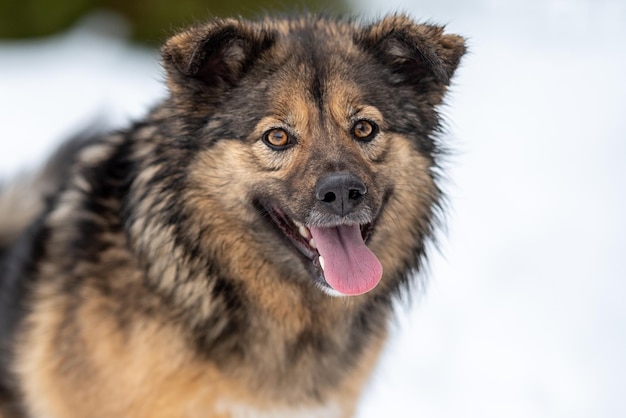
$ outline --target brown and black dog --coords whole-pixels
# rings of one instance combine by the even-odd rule
[[[218,19],[173,36],[161,49],[170,95],[143,120],[125,131],[67,145],[51,160],[44,172],[45,187],[7,188],[0,198],[0,208],[16,207],[6,202],[31,193],[30,210],[2,212],[0,290],[0,414],[1,418],[350,417],[383,345],[394,299],[409,285],[423,258],[425,243],[432,235],[442,194],[438,182],[440,117],[437,111],[465,49],[464,40],[434,25],[418,24],[403,15],[392,15],[372,23],[309,15],[256,20]]]

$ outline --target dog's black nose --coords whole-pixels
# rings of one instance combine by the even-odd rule
[[[318,180],[316,187],[316,197],[319,201],[324,203],[326,208],[332,213],[343,216],[348,214],[355,210],[360,203],[367,192],[367,188],[360,178],[349,172],[337,172],[326,175]]]

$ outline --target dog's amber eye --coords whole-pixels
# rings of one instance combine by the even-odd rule
[[[292,141],[289,134],[284,130],[279,128],[275,128],[270,130],[265,133],[263,139],[266,144],[272,148],[278,150],[283,149],[291,145]]]
[[[378,128],[376,124],[367,120],[359,120],[353,125],[352,132],[355,138],[361,141],[371,141],[378,132]]]

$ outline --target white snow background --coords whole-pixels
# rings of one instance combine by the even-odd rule
[[[450,210],[446,232],[440,236],[440,252],[432,251],[426,291],[408,308],[401,308],[391,342],[364,396],[359,418],[392,417],[618,418],[626,416],[626,220],[626,2],[614,0],[544,0],[499,2],[495,0],[402,2],[371,0],[355,4],[364,13],[374,17],[393,10],[407,11],[417,18],[447,24],[448,31],[468,36],[470,50],[455,80],[445,109],[450,133],[444,140],[453,151],[448,163]],[[103,34],[100,20],[92,18],[68,33],[38,41],[0,42],[0,177],[7,178],[40,162],[62,139],[96,122],[118,127],[142,116],[149,106],[165,94],[156,53]]]

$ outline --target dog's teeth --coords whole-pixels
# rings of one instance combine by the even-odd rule
[[[314,249],[317,249],[316,243],[314,239],[312,237],[309,241],[309,245]]]
[[[323,272],[324,270],[324,258],[321,256],[319,256],[319,260],[320,266],[322,270]]]
[[[310,237],[310,234],[308,228],[301,224],[298,224],[298,230],[301,236],[307,239],[311,238]]]

